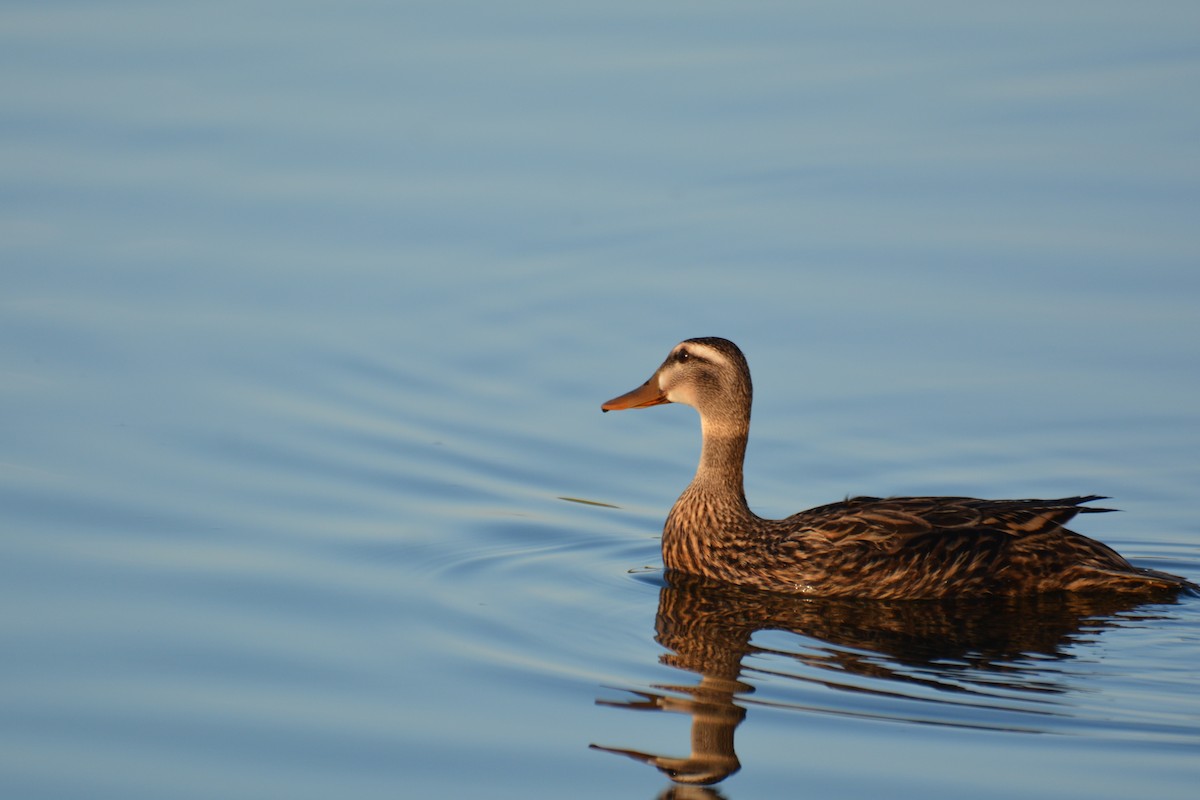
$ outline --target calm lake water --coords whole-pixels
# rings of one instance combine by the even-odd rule
[[[1200,579],[1200,47],[1197,3],[1038,3],[277,3],[243,2],[8,3],[0,12],[0,609],[0,796],[16,798],[661,797],[673,784],[652,765],[724,781],[677,797],[1193,798],[1200,773],[1200,597],[1147,605],[1057,600],[991,606],[801,602],[663,581],[657,533],[699,454],[695,413],[678,406],[602,416],[598,403],[643,381],[680,338],[723,335],[742,345],[754,370],[757,398],[746,489],[756,511],[776,517],[851,494],[1110,495],[1122,513],[1084,517],[1078,527],[1143,564]]]

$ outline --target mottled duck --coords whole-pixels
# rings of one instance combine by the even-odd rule
[[[1063,527],[1077,514],[1109,510],[1081,505],[1103,497],[1092,495],[1049,500],[988,500],[959,497],[855,497],[774,520],[759,517],[750,510],[744,495],[743,466],[751,415],[752,387],[748,364],[740,348],[724,338],[708,337],[687,340],[674,347],[663,363],[645,384],[602,405],[604,411],[645,407],[674,402],[693,406],[699,413],[702,432],[701,456],[695,477],[669,511],[661,540],[665,568],[760,589],[808,595],[900,599],[1017,595],[1051,592],[1117,592],[1150,594],[1200,588],[1182,577],[1134,566],[1110,547]]]

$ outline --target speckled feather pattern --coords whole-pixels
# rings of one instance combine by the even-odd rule
[[[682,496],[669,515],[663,534],[663,562],[670,569],[761,589],[826,596],[851,596],[890,599],[1025,594],[1055,591],[1149,591],[1182,587],[1185,583],[1176,577],[1137,568],[1106,545],[1066,529],[1063,524],[1083,510],[1078,504],[1099,498],[1079,497],[1056,500],[983,500],[953,497],[855,498],[805,511],[782,520],[768,520],[691,490]]]
[[[728,340],[710,337],[680,342],[652,378],[638,389],[603,405],[603,409],[638,408],[665,402],[682,402],[696,407],[702,419],[703,447],[696,476],[674,505],[663,528],[662,549],[667,569],[760,589],[809,595],[901,599],[1073,592],[1123,592],[1150,593],[1199,588],[1183,578],[1134,566],[1107,545],[1066,529],[1065,524],[1079,513],[1108,510],[1081,505],[1101,498],[1087,495],[1053,500],[987,500],[959,497],[859,497],[807,510],[781,520],[763,519],[749,509],[743,492],[742,474],[752,398],[749,368],[740,350]]]

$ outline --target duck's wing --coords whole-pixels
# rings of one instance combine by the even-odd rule
[[[1112,510],[1080,505],[1105,498],[1095,495],[1048,500],[986,500],[964,497],[894,497],[890,498],[858,497],[801,512],[785,520],[789,526],[829,542],[833,546],[847,546],[855,543],[872,544],[884,551],[894,553],[938,539],[948,540],[998,537],[1002,540],[1033,538],[1062,531],[1066,523],[1080,512],[1103,512]]]
[[[784,521],[789,533],[783,546],[798,563],[803,563],[810,582],[842,592],[867,592],[878,597],[913,597],[979,593],[1020,593],[1060,590],[1122,589],[1135,590],[1160,581],[1132,565],[1108,546],[1066,529],[1064,525],[1078,513],[1103,510],[1080,505],[1101,498],[1095,495],[1049,500],[986,500],[959,497],[855,498],[803,512]]]

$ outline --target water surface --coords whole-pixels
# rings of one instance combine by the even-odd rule
[[[671,782],[653,767],[590,746],[676,758],[688,755],[698,719],[720,744],[720,796],[1190,797],[1200,776],[1199,605],[1194,597],[1139,605],[1053,601],[984,610],[783,601],[665,582],[657,535],[699,452],[695,413],[680,406],[601,416],[598,403],[643,381],[678,339],[721,334],[740,343],[754,368],[757,401],[746,475],[751,506],[775,517],[850,494],[1111,495],[1121,514],[1087,516],[1081,529],[1145,565],[1199,578],[1200,257],[1194,3],[1013,5],[984,9],[944,3],[385,4],[9,4],[0,14],[0,264],[0,602],[5,656],[0,667],[0,790],[10,797],[658,796]]]

